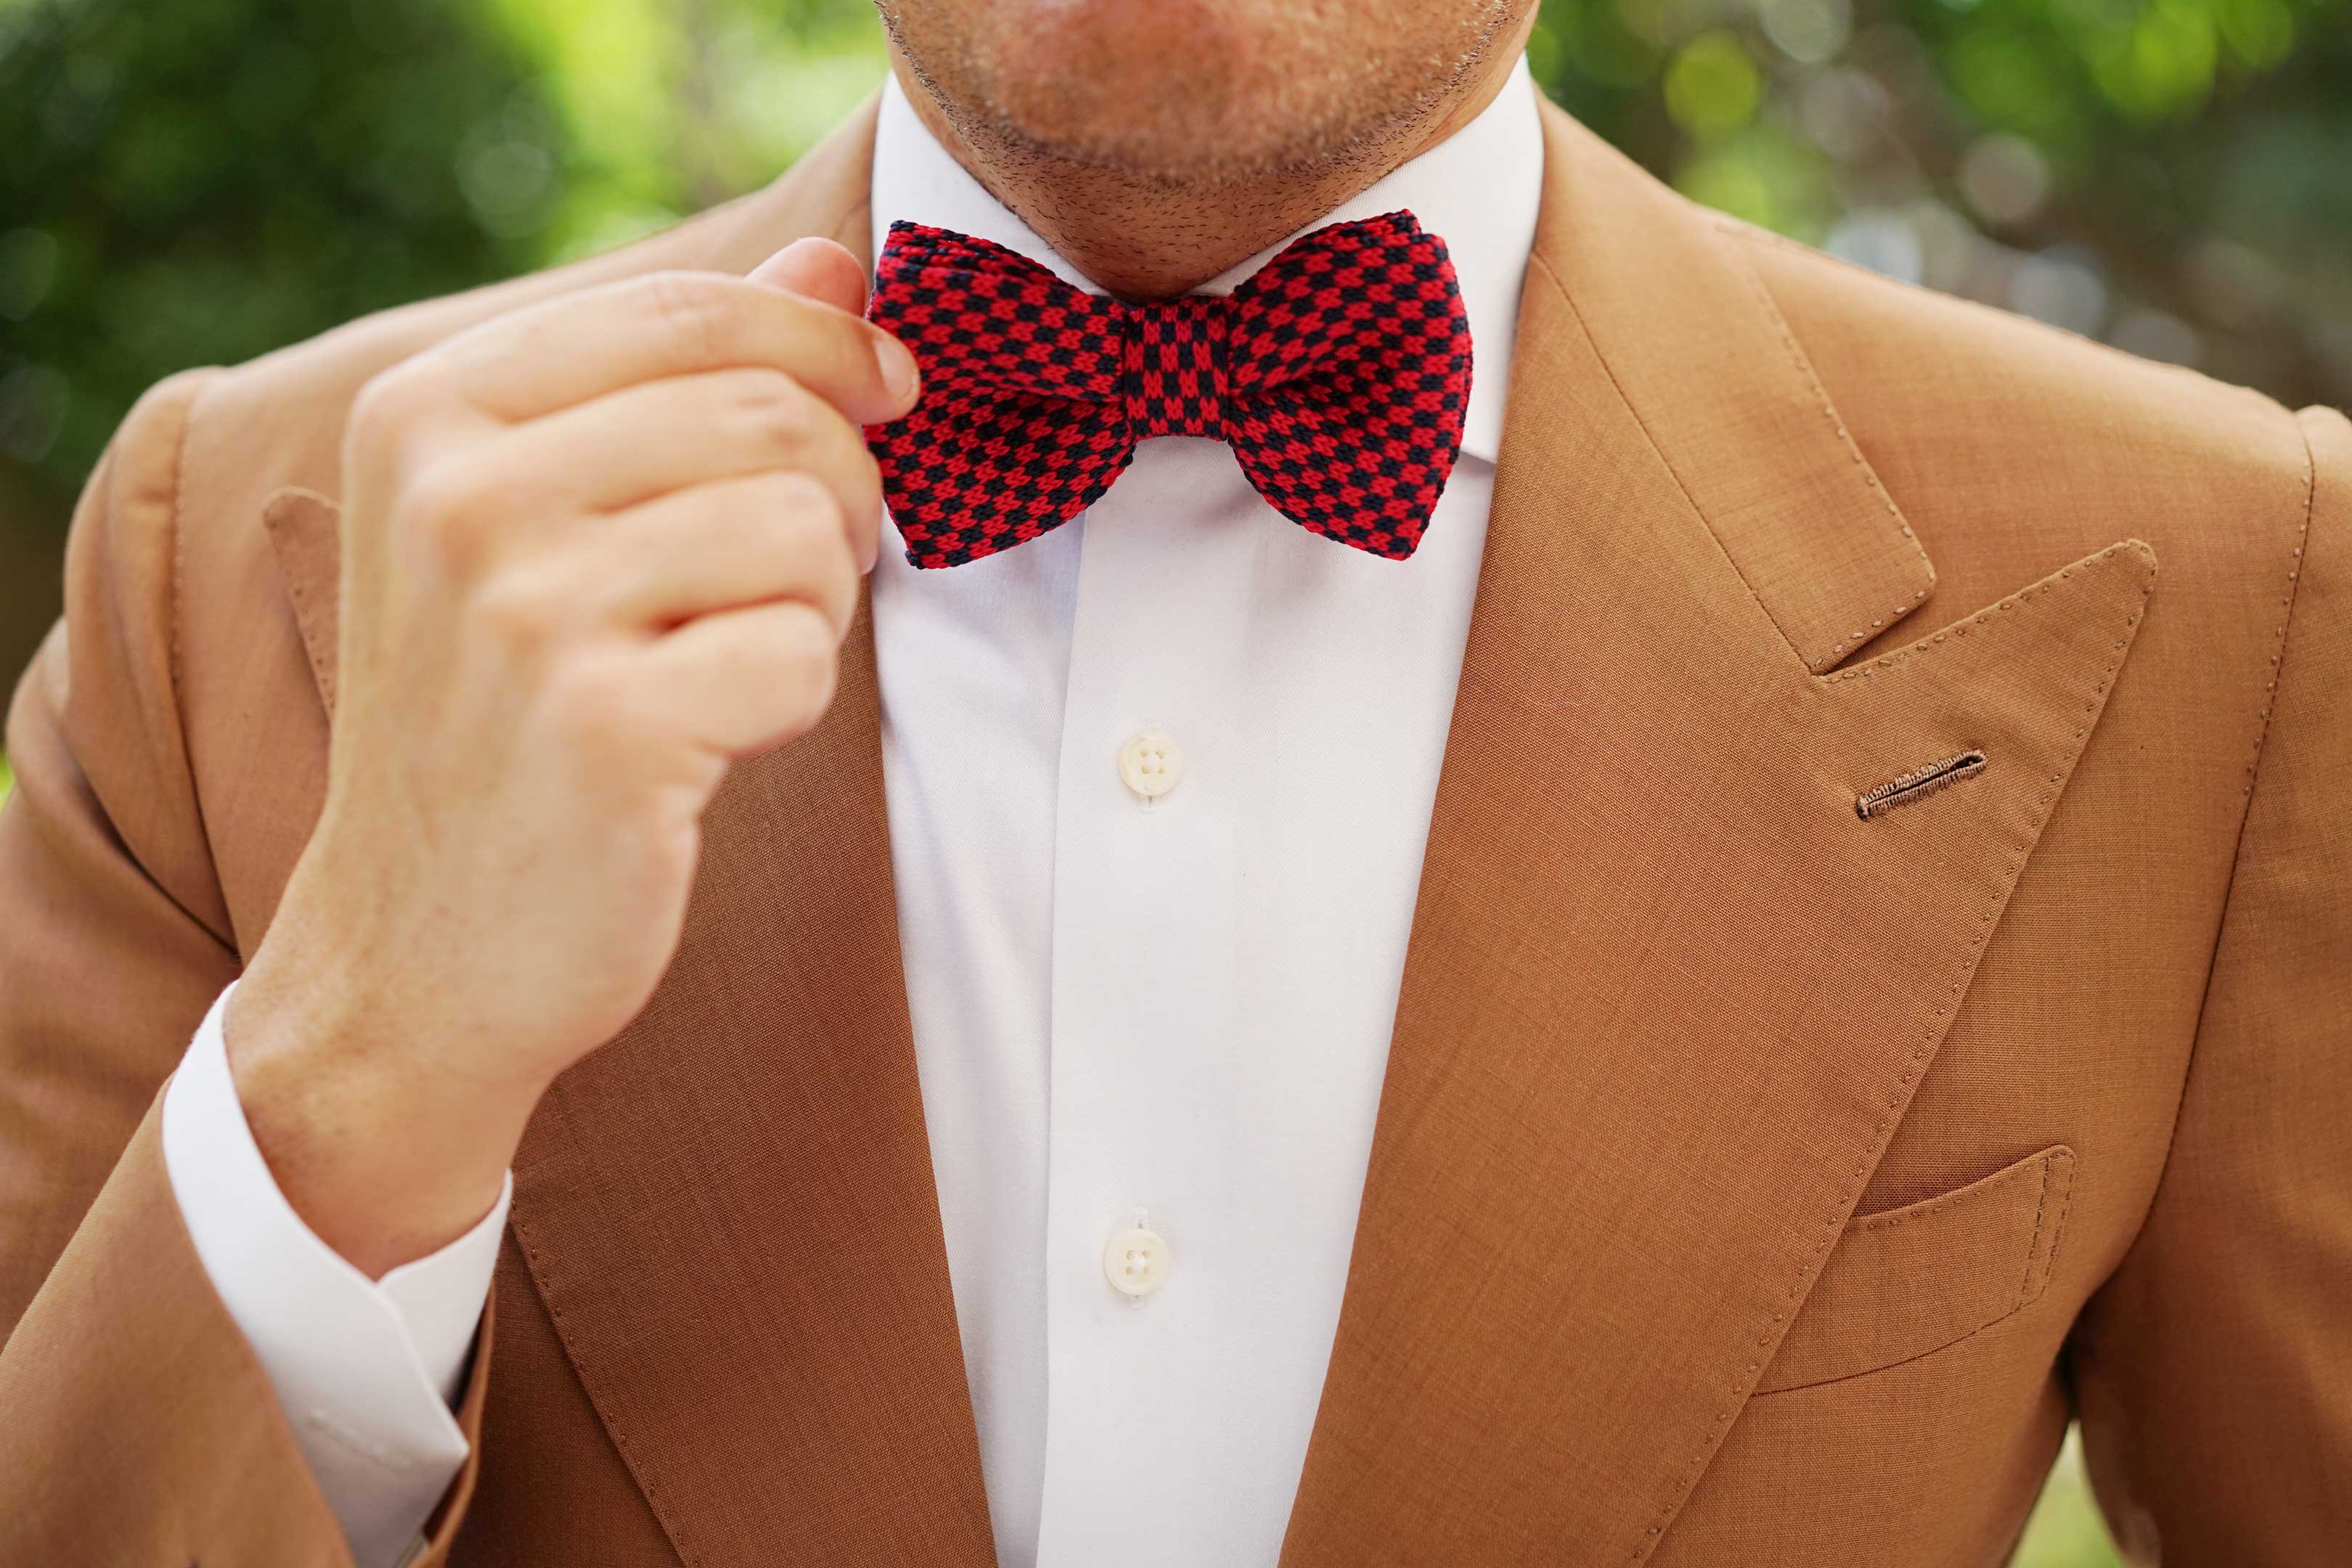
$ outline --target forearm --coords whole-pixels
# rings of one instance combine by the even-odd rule
[[[223,1042],[245,1120],[278,1191],[326,1247],[371,1279],[447,1247],[502,1205],[501,1184],[542,1085],[418,1071],[400,1039],[385,1035],[394,1009],[353,983],[358,968],[295,922],[299,913],[273,929],[226,1002]],[[306,857],[295,878],[317,872]]]

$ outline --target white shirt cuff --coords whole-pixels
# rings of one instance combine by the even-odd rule
[[[512,1190],[510,1172],[490,1210],[477,1226],[442,1249],[372,1280],[313,1234],[279,1191],[252,1136],[227,1064],[221,1018],[235,981],[212,1004],[165,1095],[162,1131],[165,1164],[176,1202],[206,1275],[266,1372],[307,1462],[362,1568],[395,1568],[416,1544],[420,1530],[469,1451],[452,1411],[490,1284]]]

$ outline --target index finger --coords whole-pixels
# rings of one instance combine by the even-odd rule
[[[912,355],[890,333],[835,305],[728,274],[683,270],[657,272],[579,290],[486,321],[425,352],[420,361],[476,407],[509,422],[537,417],[649,381],[730,368],[763,367],[785,373],[861,426],[896,419],[913,406],[919,379]]]

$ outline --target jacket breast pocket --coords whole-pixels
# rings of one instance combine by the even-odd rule
[[[1889,1367],[1945,1348],[2022,1310],[2040,1296],[2048,1279],[2068,1205],[2074,1155],[2068,1146],[2053,1145],[1963,1187],[1911,1205],[1851,1219],[1755,1391],[1758,1395],[1821,1384]]]

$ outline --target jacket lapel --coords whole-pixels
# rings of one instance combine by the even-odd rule
[[[2153,583],[2153,554],[2126,540],[1894,652],[1837,668],[1843,654],[1928,595],[1927,560],[1853,447],[1752,275],[1720,228],[1547,105],[1547,197],[1527,289],[1489,538],[1435,809],[1342,1318],[1283,1559],[1286,1565],[1643,1560],[1668,1529],[1801,1304],[1966,993],[1974,964],[2105,701]],[[1855,797],[1883,781],[1971,749],[1987,758],[1980,773],[1864,819]]]

